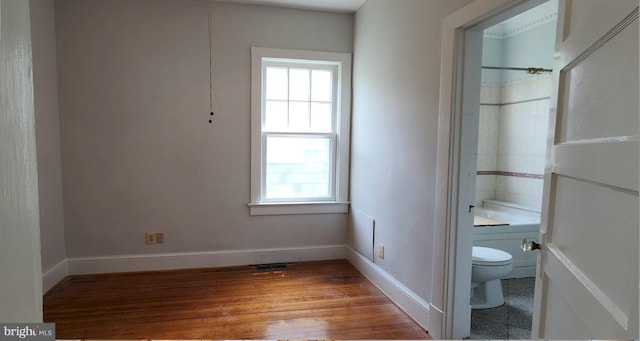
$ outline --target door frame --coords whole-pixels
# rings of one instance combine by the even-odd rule
[[[471,83],[475,82],[479,92],[480,84],[476,76],[478,69],[465,73],[465,65],[475,65],[470,59],[477,58],[482,54],[482,47],[478,50],[474,37],[485,29],[541,4],[549,0],[487,0],[473,2],[448,16],[443,20],[441,55],[441,72],[436,186],[436,201],[434,225],[434,240],[439,241],[435,243],[433,253],[434,269],[429,319],[429,332],[436,339],[461,339],[469,336],[471,308],[469,304],[471,285],[470,281],[472,234],[470,230],[458,225],[459,216],[469,212],[461,212],[460,208],[473,205],[475,198],[461,192],[461,178],[476,175],[463,173],[463,158],[475,158],[474,154],[469,152],[469,148],[462,148],[463,134],[477,134],[478,127],[476,119],[475,132],[463,129],[463,106],[471,105],[469,96],[464,96],[465,91],[469,91]]]

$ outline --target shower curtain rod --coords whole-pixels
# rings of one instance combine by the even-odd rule
[[[550,72],[550,74],[553,70],[552,69],[548,69],[531,67],[527,68],[513,67],[504,67],[486,66],[482,66],[482,69],[497,70],[502,70],[521,71],[525,71],[529,74],[540,74],[544,72]]]

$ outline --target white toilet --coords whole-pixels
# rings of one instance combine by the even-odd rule
[[[491,248],[474,246],[472,253],[471,297],[471,309],[480,309],[493,308],[504,304],[504,299],[500,279],[510,274],[513,270],[512,255],[507,252],[500,250]]]

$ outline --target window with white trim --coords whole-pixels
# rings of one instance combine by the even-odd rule
[[[252,72],[251,195],[251,215],[334,213],[348,212],[348,182],[351,81],[351,54],[259,48],[253,47],[252,52]]]

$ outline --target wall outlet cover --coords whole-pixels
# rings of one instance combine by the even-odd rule
[[[157,233],[148,232],[146,233],[145,244],[148,245],[152,245],[157,243],[156,234]]]

